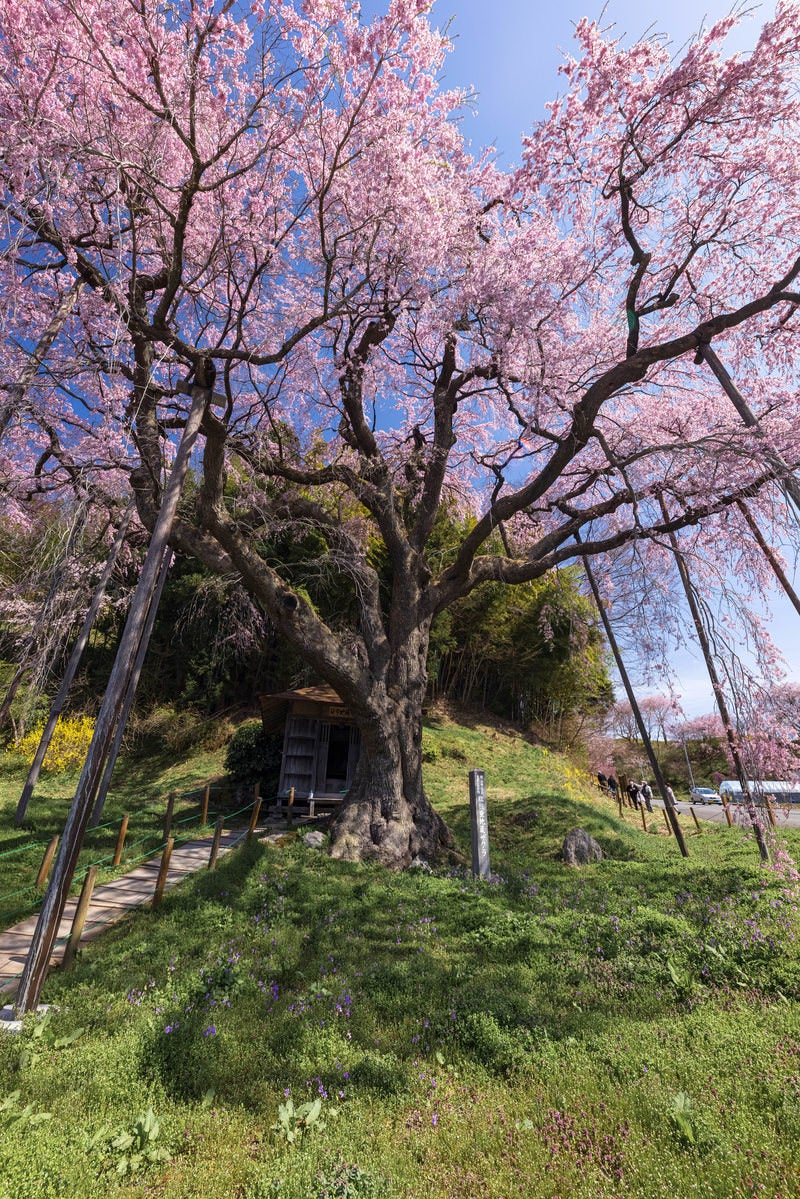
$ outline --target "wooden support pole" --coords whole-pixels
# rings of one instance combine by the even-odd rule
[[[69,938],[65,948],[61,967],[68,970],[72,965],[75,958],[89,910],[97,873],[99,867],[93,866],[88,869],[86,874],[75,913]]]
[[[671,834],[673,830],[672,830],[670,822],[668,813],[666,809],[664,809],[664,814],[665,822],[667,829],[668,833]]]
[[[727,801],[723,797],[723,806],[728,826],[732,827],[733,822]]]
[[[743,800],[747,805],[747,809],[762,861],[769,861],[769,852],[764,835],[764,831],[751,797],[746,773],[740,752],[737,738],[732,722],[698,601],[684,558],[680,551],[675,533],[670,531],[668,535],[673,555],[706,666],[718,710],[722,721],[736,774],[743,792]],[[662,515],[666,524],[671,520],[663,494],[659,498]]]
[[[640,811],[643,830],[647,833],[647,826],[646,822],[645,809],[643,803],[640,807]]]
[[[80,632],[72,650],[60,687],[53,703],[16,810],[15,824],[19,826],[23,822],[59,717],[66,703],[70,689],[87,644],[117,558],[125,537],[136,503],[132,499],[123,515],[107,560],[96,586]]]
[[[208,403],[208,389],[194,387],[192,403],[162,501],[108,685],[96,720],[94,733],[62,837],[61,847],[39,915],[15,1001],[15,1012],[19,1014],[35,1009],[38,1003],[91,812],[92,803],[108,753],[146,621],[150,599],[154,591],[194,446]]]
[[[43,887],[47,879],[52,863],[59,841],[59,835],[54,835],[46,847],[37,877],[36,882],[36,887],[39,888]]]
[[[158,907],[162,901],[168,873],[170,860],[174,845],[174,838],[169,837],[164,847],[152,903],[153,908]]]
[[[62,589],[67,569],[74,553],[75,545],[81,526],[81,517],[85,518],[87,501],[84,496],[74,515],[65,545],[60,555],[60,559],[51,579],[47,594],[23,646],[16,656],[19,660],[17,668],[9,683],[5,696],[0,704],[0,729],[2,729],[10,718],[12,703],[27,671],[30,669],[43,635],[48,631],[53,621],[55,603]]]
[[[216,822],[208,866],[208,870],[214,870],[216,865],[223,828],[224,820],[221,815]]]
[[[609,618],[587,556],[582,555],[581,560],[613,655],[637,724],[637,727],[649,761],[652,773],[662,798],[667,819],[675,836],[682,856],[689,857],[688,851],[674,807],[668,797],[667,786],[649,736]],[[580,547],[581,541],[579,534],[575,533],[575,539]]]
[[[127,724],[134,701],[151,637],[160,600],[173,557],[172,551],[168,546],[164,552],[154,592],[150,600],[146,619],[120,711],[115,720],[113,738],[97,791],[89,827],[96,827],[100,820]]]
[[[287,823],[289,827],[292,827],[293,821],[293,808],[295,800],[295,790],[293,787],[290,789],[287,806]],[[313,807],[314,801],[313,794],[309,802],[309,814],[313,815]]]
[[[116,867],[120,864],[129,823],[129,816],[126,812],[123,816],[116,845],[112,866]]]
[[[623,816],[623,808],[622,799],[619,793],[617,798],[619,814],[620,818],[624,817]]]
[[[770,565],[783,590],[796,610],[800,615],[800,600],[781,565],[776,553],[766,540],[745,502],[739,499],[737,505],[762,552]]]
[[[776,827],[776,821],[772,803],[769,797],[765,795],[764,797],[764,801],[767,812],[768,818],[772,827]]]
[[[201,812],[200,824],[203,828],[207,825],[210,796],[211,787],[210,783],[205,784]]]
[[[758,437],[766,441],[765,435],[758,419],[750,408],[725,367],[709,343],[700,343],[697,348],[695,363],[705,360],[731,401],[745,426],[754,429]],[[764,458],[774,470],[780,487],[792,500],[800,513],[800,484],[787,462],[775,449],[765,443],[764,448]]]
[[[698,834],[702,831],[697,817],[693,806],[690,805],[690,812],[694,821]]]
[[[0,404],[0,440],[3,435],[14,414],[22,411],[27,392],[34,382],[55,340],[72,311],[77,301],[87,284],[82,280],[76,280],[70,289],[61,298],[50,322],[41,335],[37,344],[21,371],[16,382],[9,385],[6,390],[6,398]]]
[[[262,802],[260,794],[260,788],[258,782],[254,786],[254,797],[253,808],[247,834],[246,840],[251,840],[255,833],[259,818]]]
[[[168,841],[170,837],[172,821],[173,821],[174,806],[176,797],[176,793],[172,790],[168,795],[164,826],[162,840]]]

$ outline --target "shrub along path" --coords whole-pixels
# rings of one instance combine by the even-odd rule
[[[160,855],[121,876],[94,889],[81,941],[96,939],[106,926],[117,921],[128,912],[152,900],[161,861]],[[37,921],[36,913],[0,934],[0,993],[15,990],[23,970]],[[166,888],[174,887],[188,876],[206,867],[209,860],[210,835],[175,847],[171,856],[166,882]],[[51,967],[61,964],[77,906],[78,896],[67,902],[61,922],[55,951],[51,959]],[[236,847],[247,836],[247,827],[223,831],[219,850],[220,856]],[[265,825],[257,830],[263,833]]]

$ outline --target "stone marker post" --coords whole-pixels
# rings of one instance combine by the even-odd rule
[[[488,878],[491,872],[490,867],[488,820],[486,796],[485,775],[482,770],[471,770],[469,774],[472,854],[472,871],[474,877]]]

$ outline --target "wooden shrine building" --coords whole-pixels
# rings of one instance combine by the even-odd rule
[[[278,794],[285,797],[293,787],[297,800],[313,799],[339,801],[351,786],[358,758],[360,739],[349,710],[335,691],[323,685],[259,696],[265,733],[274,734],[284,727],[284,740]]]

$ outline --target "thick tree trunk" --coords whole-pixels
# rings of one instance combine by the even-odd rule
[[[331,856],[348,860],[372,860],[394,869],[406,868],[416,856],[432,862],[453,846],[450,831],[432,807],[423,789],[421,737],[422,714],[421,705],[405,700],[398,704],[387,698],[379,716],[361,725],[361,751],[353,785],[333,826]]]
[[[229,566],[238,571],[244,585],[268,613],[279,635],[297,649],[319,678],[331,685],[350,709],[361,734],[361,751],[353,785],[333,825],[332,856],[349,860],[372,860],[394,869],[403,869],[419,856],[432,861],[452,845],[450,832],[429,804],[422,783],[422,711],[427,685],[427,656],[434,609],[427,589],[431,574],[419,552],[412,548],[399,520],[392,482],[384,468],[376,463],[374,479],[364,485],[364,496],[373,504],[389,556],[392,577],[391,598],[386,611],[383,582],[377,571],[351,546],[358,568],[354,575],[360,622],[360,651],[354,654],[350,635],[339,636],[320,617],[308,600],[275,572],[229,516],[223,495],[226,426],[207,412],[204,427],[206,442],[198,510],[206,533],[197,539],[186,525],[175,527],[172,545],[198,556],[215,570],[222,551]],[[311,514],[334,541],[338,534],[326,516],[312,507]]]

